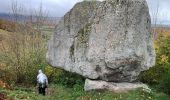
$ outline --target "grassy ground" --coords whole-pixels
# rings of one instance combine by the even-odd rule
[[[74,88],[68,88],[61,85],[55,84],[55,85],[53,84],[48,87],[48,93],[46,96],[42,96],[37,93],[35,88],[19,88],[17,87],[13,90],[7,90],[1,89],[0,92],[2,94],[6,94],[8,100],[170,100],[170,96],[166,95],[162,93],[158,93],[153,91],[154,92],[149,93],[145,92],[141,89],[135,91],[127,92],[129,93],[118,94],[106,91],[105,92],[99,91],[101,92],[97,91],[85,92],[83,91],[83,87],[78,85],[73,87]]]

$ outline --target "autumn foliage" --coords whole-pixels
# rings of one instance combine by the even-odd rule
[[[0,19],[0,29],[1,29],[11,32],[15,32],[17,30],[18,26],[17,24],[11,21],[4,20]]]
[[[9,89],[11,89],[9,85],[1,80],[0,81],[0,88]]]

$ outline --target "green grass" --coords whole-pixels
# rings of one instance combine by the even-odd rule
[[[24,88],[18,87],[13,90],[6,90],[2,89],[1,88],[0,93],[8,94],[7,95],[8,98],[12,98],[16,100],[22,100],[20,99],[29,100],[170,100],[170,96],[166,95],[162,93],[158,93],[154,92],[150,93],[145,92],[141,89],[135,91],[131,91],[127,93],[123,93],[121,94],[105,91],[97,91],[85,92],[83,91],[83,87],[79,85],[75,85],[73,88],[69,88],[65,87],[62,85],[57,84],[53,84],[49,86],[49,90],[47,91],[50,91],[47,96],[43,96],[38,94],[39,93],[35,92],[35,88]]]

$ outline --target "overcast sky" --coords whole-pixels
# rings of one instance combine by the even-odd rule
[[[55,17],[60,17],[62,16],[73,7],[75,3],[79,2],[82,0],[16,0],[19,2],[17,3],[21,5],[25,8],[29,10],[30,9],[35,9],[39,7],[41,3],[41,1],[42,1],[43,7],[47,12],[48,10],[49,15]],[[152,16],[155,11],[156,13],[156,9],[159,8],[159,13],[158,18],[160,23],[165,24],[170,24],[170,0],[147,0],[149,6],[150,12],[150,13]],[[12,1],[15,1],[13,0],[0,0],[0,12],[7,13],[9,13],[11,6],[10,6]],[[29,11],[24,11],[27,12]]]

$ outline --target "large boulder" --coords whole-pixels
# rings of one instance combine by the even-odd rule
[[[99,80],[98,81],[86,79],[84,89],[85,91],[98,90],[107,90],[117,93],[127,92],[133,90],[135,90],[141,88],[146,92],[151,92],[151,88],[150,90],[149,88],[146,84],[140,83],[131,83],[123,82],[121,83],[107,82]]]
[[[56,28],[55,32],[49,41],[48,48],[47,57],[47,61],[53,66],[59,68],[64,69],[68,71],[77,73],[87,78],[92,79],[107,81],[116,82],[132,82],[136,81],[140,72],[148,69],[155,64],[155,55],[151,33],[150,31],[151,27],[151,22],[148,8],[147,4],[145,0],[108,0],[101,2],[94,2],[86,1],[76,4],[61,20]]]

